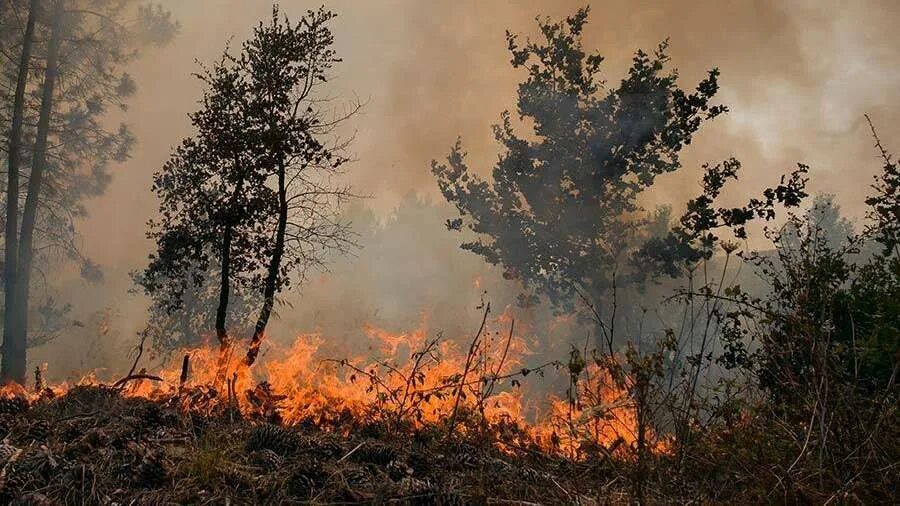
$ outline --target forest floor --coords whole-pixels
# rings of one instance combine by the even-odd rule
[[[0,464],[0,502],[15,504],[258,504],[587,504],[628,501],[625,496],[590,486],[609,482],[604,462],[573,462],[532,451],[504,452],[489,444],[475,444],[427,430],[387,431],[383,426],[346,423],[341,430],[324,430],[312,422],[289,427],[245,419],[229,410],[208,417],[185,413],[170,402],[123,396],[112,387],[80,386],[57,398],[39,401],[32,405],[12,399],[0,400]]]

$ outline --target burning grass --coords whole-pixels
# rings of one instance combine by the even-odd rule
[[[234,352],[221,356],[217,346],[187,351],[188,375],[179,363],[159,371],[139,371],[109,385],[90,375],[76,385],[44,385],[39,377],[34,389],[10,384],[0,391],[0,501],[21,504],[224,504],[311,504],[398,503],[402,504],[625,503],[640,497],[648,503],[696,500],[743,503],[767,502],[783,483],[778,474],[764,470],[797,462],[795,441],[778,432],[784,428],[765,414],[768,407],[749,405],[691,433],[704,436],[678,441],[640,420],[641,375],[615,377],[616,369],[573,349],[568,362],[533,363],[524,339],[516,334],[514,321],[503,316],[486,321],[473,340],[460,344],[430,335],[423,329],[401,335],[368,328],[373,351],[384,358],[331,359],[323,355],[321,337],[300,335],[288,349],[270,351],[251,369]],[[543,383],[533,378],[555,370],[570,377],[566,396],[544,398],[527,390]],[[891,493],[890,472],[864,475],[875,500]],[[792,485],[789,493],[820,503],[825,496],[807,482]],[[897,424],[887,423],[881,444],[888,445]],[[849,501],[861,492],[843,493]]]
[[[320,356],[322,338],[312,335],[299,336],[287,350],[271,350],[253,369],[246,365],[241,354],[211,346],[186,351],[185,363],[155,371],[139,371],[110,386],[89,375],[76,386],[38,384],[30,391],[18,385],[4,386],[0,424],[6,439],[2,492],[8,501],[36,493],[65,503],[130,502],[153,504],[231,500],[243,503],[399,501],[417,503],[452,504],[493,499],[583,503],[602,492],[593,485],[610,482],[614,460],[627,459],[635,440],[635,418],[627,392],[598,371],[589,370],[565,398],[550,397],[538,415],[522,378],[566,366],[558,361],[526,366],[530,350],[507,315],[488,321],[488,308],[476,337],[463,346],[420,329],[401,335],[367,327],[372,349],[384,358],[332,359]]]
[[[371,348],[383,358],[335,359],[321,356],[322,337],[314,335],[300,335],[288,349],[270,349],[267,359],[251,370],[240,355],[229,350],[224,357],[217,347],[204,347],[185,352],[191,370],[185,379],[182,366],[165,368],[151,376],[137,375],[123,387],[123,395],[165,400],[176,399],[182,411],[209,416],[230,408],[246,417],[283,425],[311,424],[326,430],[335,430],[347,420],[382,424],[393,431],[419,430],[442,423],[450,433],[480,432],[502,450],[521,444],[574,460],[586,458],[583,448],[613,448],[634,443],[636,422],[626,385],[618,385],[594,365],[586,369],[583,381],[571,387],[566,398],[537,399],[528,395],[526,377],[566,367],[557,360],[526,366],[530,351],[525,339],[515,334],[515,324],[506,314],[488,322],[489,309],[475,338],[464,346],[439,336],[429,338],[426,329],[397,334],[366,326]],[[516,427],[516,441],[506,441],[497,435],[498,427]],[[492,325],[504,331],[488,331]]]

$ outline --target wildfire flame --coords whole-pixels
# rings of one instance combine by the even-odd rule
[[[513,443],[537,445],[541,450],[577,460],[593,447],[611,452],[635,444],[637,419],[627,388],[620,388],[594,364],[586,369],[586,378],[565,398],[550,395],[541,404],[527,394],[528,383],[524,378],[531,370],[523,365],[531,352],[524,338],[509,332],[487,330],[474,345],[429,337],[425,325],[411,332],[393,333],[368,324],[362,329],[371,342],[370,349],[383,353],[383,358],[332,360],[319,356],[324,339],[316,334],[299,335],[288,349],[279,350],[275,344],[256,366],[248,367],[242,354],[231,347],[224,357],[218,346],[204,346],[183,351],[189,358],[190,374],[183,384],[181,362],[153,373],[161,382],[141,377],[122,385],[122,394],[175,403],[183,410],[210,414],[226,406],[288,425],[309,421],[327,429],[346,419],[369,420],[379,417],[419,428],[453,420],[465,413],[478,414],[486,427],[517,427]],[[0,396],[24,398],[30,402],[62,395],[74,385],[65,383],[38,387],[33,392],[16,383],[0,387]],[[511,328],[511,317],[504,313],[490,323],[498,329]],[[91,373],[75,384],[98,385],[105,384]],[[652,447],[659,451],[666,449],[659,441]],[[511,440],[496,442],[502,449]],[[467,431],[465,424],[457,424],[457,430]],[[545,405],[543,410],[531,409],[537,404]]]

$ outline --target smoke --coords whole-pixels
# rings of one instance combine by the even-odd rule
[[[510,67],[504,39],[505,30],[534,35],[534,16],[564,17],[585,2],[495,1],[420,2],[395,0],[384,2],[337,2],[326,4],[340,15],[334,25],[338,54],[344,58],[333,79],[333,93],[347,98],[357,94],[369,105],[354,122],[356,159],[349,176],[359,192],[372,195],[358,211],[371,210],[373,223],[417,217],[422,220],[388,226],[391,239],[370,232],[371,244],[333,266],[332,273],[305,287],[302,296],[292,296],[271,333],[290,339],[296,331],[353,332],[363,321],[375,319],[396,329],[415,323],[424,309],[430,312],[432,330],[459,331],[478,317],[471,309],[480,297],[473,278],[500,280],[481,261],[455,248],[458,238],[437,227],[445,207],[414,208],[407,198],[412,193],[440,202],[428,165],[430,159],[443,157],[458,135],[464,139],[470,165],[487,175],[497,155],[490,128],[502,110],[512,108],[520,75]],[[607,58],[602,71],[611,84],[622,77],[636,48],[650,49],[669,36],[673,63],[685,83],[698,82],[712,66],[722,69],[720,98],[732,111],[701,131],[684,157],[685,172],[661,178],[649,203],[681,202],[696,192],[700,163],[734,155],[745,163],[741,187],[728,196],[739,201],[772,181],[799,160],[812,165],[812,190],[835,193],[837,201],[850,216],[860,216],[871,176],[880,168],[862,114],[869,111],[888,145],[900,150],[900,108],[892,97],[900,82],[895,21],[900,6],[894,2],[782,1],[665,2],[614,0],[595,3],[585,33],[585,47],[598,48]],[[139,88],[125,115],[139,141],[132,158],[117,168],[106,194],[88,203],[89,215],[78,224],[85,252],[104,269],[104,282],[93,286],[79,280],[77,270],[60,276],[61,297],[73,301],[73,312],[85,320],[111,306],[117,351],[92,362],[127,362],[124,352],[146,319],[146,301],[126,293],[131,283],[128,272],[144,265],[152,244],[144,238],[146,220],[155,214],[157,204],[149,189],[152,173],[164,163],[174,145],[191,132],[186,114],[196,108],[201,87],[191,73],[219,56],[230,39],[232,47],[248,35],[254,23],[270,15],[270,3],[235,0],[196,2],[162,1],[180,23],[183,30],[169,47],[148,50],[129,72]],[[94,331],[86,324],[31,355],[34,361],[49,361],[62,370],[82,363],[75,358]],[[282,1],[282,11],[294,19],[318,2]],[[497,281],[491,294],[501,299],[514,291]]]

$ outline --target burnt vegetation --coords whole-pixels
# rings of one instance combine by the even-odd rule
[[[3,376],[7,383],[0,392],[0,498],[18,504],[299,503],[501,504],[710,503],[870,504],[897,502],[900,470],[897,376],[900,348],[900,167],[866,115],[880,168],[870,186],[862,226],[843,217],[833,195],[811,195],[806,186],[816,171],[802,162],[736,203],[723,197],[741,178],[742,163],[733,158],[706,164],[694,198],[649,210],[642,203],[659,178],[682,171],[681,156],[699,130],[729,110],[717,102],[718,68],[685,89],[670,61],[667,40],[650,52],[637,51],[620,82],[602,77],[603,57],[582,47],[589,8],[560,21],[539,18],[536,39],[506,34],[511,66],[523,74],[514,113],[503,112],[493,130],[500,154],[490,172],[469,168],[461,138],[430,170],[455,215],[446,221],[447,234],[462,236],[461,249],[500,269],[519,306],[498,315],[483,295],[472,334],[458,341],[424,331],[394,336],[369,330],[385,355],[369,359],[322,357],[315,337],[302,336],[280,357],[257,360],[280,296],[357,245],[345,205],[358,196],[341,178],[352,160],[344,126],[363,106],[336,100],[326,86],[339,60],[331,27],[335,14],[322,7],[293,21],[275,8],[246,41],[196,72],[204,91],[190,120],[194,133],[181,141],[152,179],[160,214],[147,225],[155,250],[133,280],[153,302],[130,371],[117,382],[87,381],[73,387],[47,384],[40,366],[26,382],[26,349],[32,340],[51,339],[65,330],[69,307],[52,299],[28,305],[33,267],[74,259],[87,279],[103,275],[76,247],[73,220],[84,212],[82,200],[104,190],[109,163],[127,158],[133,139],[126,127],[107,131],[103,112],[112,105],[124,106],[135,85],[121,68],[137,56],[136,44],[165,44],[179,28],[164,10],[124,1],[35,0],[0,3],[4,60],[2,111],[6,183]],[[572,323],[576,335],[561,356],[531,357],[515,317],[526,312]],[[527,385],[560,386],[541,417],[528,412]],[[151,351],[178,357],[176,369],[147,370],[142,361]],[[219,341],[211,349],[201,342],[212,334]],[[410,205],[418,219],[427,209]]]

